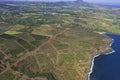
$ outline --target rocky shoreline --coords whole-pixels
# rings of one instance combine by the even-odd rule
[[[95,58],[102,54],[105,55],[107,55],[113,53],[114,51],[111,47],[112,44],[114,40],[108,37],[108,39],[104,41],[107,43],[103,46],[100,46],[99,50],[96,50],[92,56],[91,54],[91,60],[90,61],[89,68],[87,76],[87,79],[84,80],[90,80],[90,75],[92,72],[92,71],[94,64],[94,58]]]

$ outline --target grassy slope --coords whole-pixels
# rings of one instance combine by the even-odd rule
[[[15,71],[16,71],[20,74],[22,74],[22,76],[18,76],[18,74],[16,74],[16,77],[23,78],[23,80],[30,79],[30,77],[34,77],[32,78],[39,77],[46,77],[50,78],[50,74],[52,73],[57,79],[59,78],[63,78],[67,80],[74,80],[85,79],[89,70],[90,62],[91,58],[95,53],[100,51],[102,46],[106,46],[107,48],[108,43],[105,41],[109,39],[102,35],[100,35],[91,31],[88,30],[90,29],[81,29],[80,27],[78,28],[60,28],[56,29],[53,28],[47,32],[51,33],[53,31],[57,33],[51,34],[51,36],[54,36],[51,41],[47,43],[44,46],[40,47],[38,51],[34,53],[35,55],[33,56],[31,52],[32,50],[33,52],[36,50],[37,46],[39,46],[43,45],[47,38],[49,40],[49,38],[48,38],[43,37],[43,33],[40,37],[40,34],[35,36],[34,34],[34,36],[31,34],[27,35],[22,35],[25,36],[23,37],[20,35],[15,35],[9,40],[13,40],[13,39],[17,41],[16,47],[17,49],[17,46],[20,47],[24,48],[25,51],[24,54],[20,52],[5,53],[6,55],[10,55],[12,57],[10,58],[16,59],[12,61],[9,59],[8,58],[10,65],[13,65],[18,60],[23,57],[27,54],[31,56],[25,58],[17,64],[15,65],[17,66],[12,66],[12,70]],[[29,40],[30,38],[34,40],[35,41],[39,41],[36,43],[40,45],[35,45],[36,48],[29,50],[30,49],[32,45],[31,45],[33,41]],[[12,49],[14,50],[15,43],[10,45],[11,41],[10,43],[8,41],[7,43],[3,45],[7,47],[8,43],[9,43],[10,49],[11,49],[10,52]],[[20,38],[22,37],[24,42],[24,44],[23,44],[17,40]],[[24,37],[26,36],[28,42],[27,43],[24,39]],[[4,67],[3,72],[6,68],[8,67]],[[44,29],[47,29],[47,27],[44,27]],[[26,79],[22,77],[26,76]],[[55,36],[56,34],[58,34],[60,35]],[[58,33],[61,32],[63,33],[61,34]],[[105,50],[106,50],[106,48],[102,49]],[[17,55],[21,55],[22,56],[17,56]],[[53,80],[53,78],[49,79],[52,80]],[[67,30],[64,32],[62,31]],[[9,37],[11,35],[10,33]],[[2,72],[1,76],[3,74]],[[31,46],[26,46],[29,45]],[[9,46],[8,49],[9,51]],[[27,51],[28,53],[25,52]],[[46,75],[49,74],[48,76]],[[42,40],[42,44],[41,42]],[[18,39],[15,39],[16,38]],[[20,48],[19,49],[20,51]],[[6,61],[5,62],[6,64]]]

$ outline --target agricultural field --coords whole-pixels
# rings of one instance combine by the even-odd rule
[[[15,78],[16,79],[25,80],[34,78],[46,78],[52,80],[60,80],[57,78],[71,80],[85,79],[89,70],[90,64],[91,56],[101,49],[101,46],[106,46],[107,48],[108,43],[107,43],[103,40],[102,39],[108,40],[110,40],[109,39],[102,35],[100,35],[91,31],[86,31],[86,29],[81,29],[81,27],[75,28],[71,27],[73,28],[59,28],[59,30],[55,28],[55,29],[50,30],[48,31],[52,33],[53,30],[57,30],[56,33],[52,34],[49,36],[44,36],[39,34],[37,35],[31,33],[27,34],[22,33],[18,34],[3,34],[0,36],[1,38],[2,45],[0,45],[5,47],[3,48],[2,46],[0,50],[3,57],[4,55],[7,59],[3,58],[4,63],[8,63],[9,64],[5,65],[3,70],[2,70],[0,75],[2,75],[9,70],[14,74]],[[99,39],[100,38],[101,38],[101,40]],[[99,45],[98,43],[99,41]]]

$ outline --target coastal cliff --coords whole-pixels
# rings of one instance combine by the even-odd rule
[[[100,45],[98,49],[95,49],[95,50],[91,56],[91,58],[89,66],[90,66],[88,72],[87,79],[85,80],[90,80],[90,75],[92,72],[93,67],[94,63],[94,58],[102,54],[107,55],[108,55],[108,53],[112,52],[111,45],[113,41],[112,39],[107,36],[106,37],[108,38],[101,40],[105,42],[106,43],[101,46]],[[101,34],[104,35],[106,34]]]

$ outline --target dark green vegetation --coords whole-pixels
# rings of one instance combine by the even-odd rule
[[[105,31],[116,33],[120,33],[120,26],[119,21],[120,17],[120,9],[118,8],[114,9],[110,8],[105,8],[100,6],[94,5],[89,4],[84,2],[59,2],[55,3],[33,2],[7,2],[1,1],[0,4],[0,80],[56,80],[85,80],[87,76],[87,74],[89,70],[90,62],[91,58],[94,54],[103,52],[107,50],[108,50],[108,45],[110,41],[107,37],[99,34],[96,32]]]

